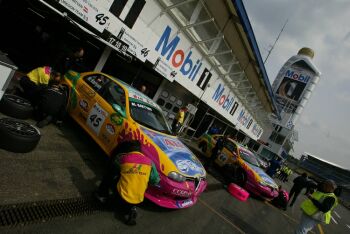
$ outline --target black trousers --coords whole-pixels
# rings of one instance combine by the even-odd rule
[[[25,76],[21,78],[19,82],[24,92],[24,97],[30,101],[34,106],[37,105],[38,102],[40,98],[41,91],[43,90],[44,86],[37,85],[26,76]]]
[[[289,196],[289,201],[292,200],[292,203],[291,201],[290,206],[294,206],[293,205],[295,202],[297,198],[301,191],[301,189],[297,189],[293,186],[290,191]],[[292,198],[293,196],[293,200]]]
[[[116,189],[116,186],[120,176],[120,172],[119,171],[113,164],[114,163],[110,163],[109,167],[105,175],[104,175],[100,184],[97,192],[99,196],[108,198],[109,196],[109,191],[111,190],[113,194],[113,197],[117,203],[124,215],[129,214],[133,207],[137,207],[136,206],[135,204],[131,204],[124,200],[120,195]]]

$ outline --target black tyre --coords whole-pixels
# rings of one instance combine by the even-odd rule
[[[20,119],[26,119],[32,116],[33,112],[33,108],[31,104],[28,100],[23,98],[16,95],[9,94],[5,94],[2,98],[0,102],[0,111],[4,114],[9,116],[12,117]]]
[[[244,169],[238,169],[234,177],[234,182],[239,185],[239,186],[244,187],[245,184],[247,179],[247,175],[246,174],[243,170]]]
[[[26,122],[10,118],[2,118],[0,121],[0,148],[17,153],[24,153],[32,151],[37,145],[41,137],[40,132],[38,129]]]

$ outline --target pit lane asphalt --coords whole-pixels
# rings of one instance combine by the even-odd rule
[[[171,210],[160,208],[147,201],[138,208],[139,214],[136,227],[129,227],[122,223],[119,211],[104,211],[94,213],[88,216],[81,216],[69,218],[56,218],[48,222],[20,226],[0,228],[0,233],[292,233],[299,219],[300,214],[299,205],[304,197],[300,195],[294,207],[286,211],[282,211],[265,202],[255,198],[249,198],[247,202],[241,202],[229,195],[220,182],[218,173],[214,170],[212,174],[208,174],[208,188],[193,207],[180,210]],[[62,128],[50,125],[42,129],[42,137],[36,149],[30,153],[22,154],[11,153],[0,149],[0,205],[35,201],[82,197],[89,195],[95,190],[101,178],[106,162],[106,156],[90,138],[73,121],[68,120]],[[339,205],[335,210],[338,214],[333,216],[338,224],[333,221],[330,225],[315,228],[313,233],[348,233],[350,229],[350,211]],[[184,142],[196,151],[195,142],[191,141]],[[287,189],[291,188],[290,183],[282,185]]]

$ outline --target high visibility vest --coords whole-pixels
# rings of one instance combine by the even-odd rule
[[[331,223],[330,222],[331,216],[331,211],[337,206],[338,202],[337,201],[337,197],[333,194],[335,193],[325,193],[317,191],[312,194],[312,198],[320,202],[323,202],[325,198],[329,197],[333,197],[335,200],[335,202],[331,208],[328,212],[324,213],[324,218],[323,222],[327,224]],[[310,199],[306,199],[308,200],[303,201],[301,205],[301,208],[306,215],[311,216],[313,215],[319,211],[318,209],[313,203]]]
[[[51,67],[46,66],[44,67],[40,67],[33,70],[27,74],[27,77],[33,82],[37,85],[46,85],[49,83],[51,71]]]
[[[176,118],[179,123],[182,124],[183,124],[184,121],[185,113],[183,110],[180,110],[177,114]]]
[[[148,186],[148,184],[152,167],[152,161],[147,157],[141,153],[137,152],[132,152],[121,156],[120,161],[120,178],[117,184],[117,189],[120,195],[123,199],[129,203],[134,204],[141,203],[144,199],[144,194]]]

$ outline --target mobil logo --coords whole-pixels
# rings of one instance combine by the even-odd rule
[[[237,119],[241,124],[247,128],[248,128],[248,124],[250,128],[250,126],[252,122],[252,118],[249,113],[250,112],[245,111],[247,110],[242,109]]]
[[[256,123],[254,123],[252,130],[253,136],[254,134],[257,138],[261,138],[260,137],[263,131],[261,127]]]
[[[286,77],[306,83],[310,80],[310,76],[308,75],[303,75],[300,73],[294,72],[296,71],[290,70],[288,69],[285,74]]]
[[[158,52],[169,61],[172,67],[176,68],[180,68],[180,73],[185,76],[186,76],[193,81],[196,77],[202,65],[201,59],[194,59],[196,60],[195,64],[193,58],[191,57],[193,53],[191,49],[186,55],[183,49],[177,48],[179,43],[181,40],[177,34],[171,41],[170,37],[172,29],[168,25],[165,29],[156,46],[155,49]]]
[[[225,88],[223,84],[219,83],[212,97],[212,101],[213,100],[219,104],[224,110],[229,111],[229,112],[232,116],[236,111],[239,105],[237,101],[235,101],[235,98],[228,93],[226,95],[225,90]]]

